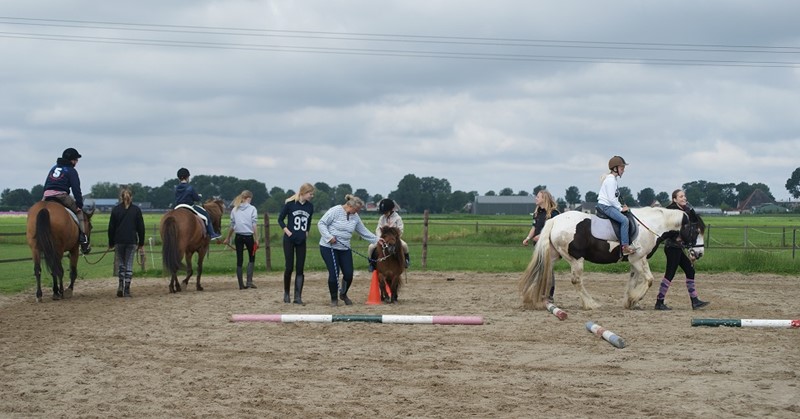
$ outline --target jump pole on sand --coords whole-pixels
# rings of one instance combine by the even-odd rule
[[[560,320],[565,320],[568,316],[567,312],[564,311],[556,306],[552,303],[548,302],[546,306],[547,310],[556,317]]]
[[[318,323],[345,322],[362,322],[379,323],[402,324],[428,324],[451,325],[483,325],[483,317],[479,316],[441,316],[419,315],[365,315],[353,314],[331,315],[307,314],[233,314],[231,318],[231,322],[260,322],[283,323],[309,322]]]
[[[699,326],[717,327],[721,326],[732,327],[756,327],[779,328],[789,328],[800,329],[800,319],[790,320],[753,319],[697,319],[693,318],[690,325],[694,327]]]
[[[614,333],[591,321],[587,321],[586,326],[587,330],[596,335],[601,337],[612,345],[616,347],[621,349],[625,347],[625,343],[623,339]]]

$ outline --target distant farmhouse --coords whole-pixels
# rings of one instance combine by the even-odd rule
[[[535,200],[535,196],[531,195],[527,196],[476,196],[471,209],[471,213],[477,215],[529,215],[533,213],[536,207]]]
[[[788,209],[778,206],[772,198],[760,189],[756,189],[743,201],[741,201],[736,209],[739,213],[744,214],[750,213],[751,214],[779,213],[788,212]]]
[[[119,200],[115,198],[103,198],[95,199],[91,198],[91,195],[87,195],[83,197],[85,201],[93,201],[95,205],[95,210],[101,212],[111,212],[114,207],[119,203]],[[138,206],[143,210],[147,210],[151,208],[151,202],[134,202],[134,204]]]

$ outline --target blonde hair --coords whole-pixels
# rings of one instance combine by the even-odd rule
[[[248,190],[243,190],[238,196],[234,198],[233,203],[233,210],[237,210],[238,208],[245,199],[253,197],[253,193]]]
[[[363,207],[364,207],[364,201],[360,198],[351,194],[347,194],[345,197],[345,201],[344,205],[346,205],[352,208],[359,209]]]
[[[544,202],[536,207],[543,208],[546,212],[546,218],[551,218],[553,210],[557,209],[557,204],[554,199],[551,193],[547,189],[542,189],[536,194],[541,194]]]
[[[132,191],[127,187],[123,187],[120,189],[119,196],[119,201],[123,204],[126,209],[129,208],[132,203]]]
[[[285,203],[287,203],[294,200],[294,201],[298,201],[300,197],[301,196],[306,194],[315,190],[315,188],[312,184],[308,183],[303,183],[295,194],[289,197],[285,200]]]

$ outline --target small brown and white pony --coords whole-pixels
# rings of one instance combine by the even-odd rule
[[[186,276],[183,281],[184,286],[188,286],[188,282],[193,274],[192,257],[194,253],[198,253],[196,289],[202,291],[201,281],[203,262],[209,248],[210,239],[203,221],[193,210],[187,208],[179,207],[169,211],[162,216],[160,224],[160,231],[162,242],[163,272],[170,274],[169,293],[181,292],[181,287],[177,277],[177,272],[186,268]],[[224,212],[224,203],[221,199],[213,198],[207,200],[202,206],[207,211],[215,231],[220,231],[221,219]]]
[[[42,302],[41,275],[41,259],[43,258],[46,266],[53,279],[53,301],[71,297],[77,275],[77,264],[80,253],[78,240],[79,230],[77,223],[70,210],[58,201],[38,201],[27,212],[27,241],[32,253],[37,288],[35,297],[38,302]],[[92,228],[91,218],[94,212],[94,204],[87,201],[84,205],[84,230],[88,239],[90,239]],[[65,252],[69,252],[70,285],[65,289],[63,285],[64,270],[62,260]]]
[[[594,238],[591,228],[592,216],[578,211],[568,211],[551,219],[546,222],[535,248],[531,261],[519,281],[519,290],[526,308],[545,309],[547,296],[554,283],[553,264],[561,257],[571,265],[571,281],[578,293],[584,309],[594,309],[600,305],[589,295],[584,286],[582,277],[584,261],[602,264],[616,263],[626,259],[632,266],[624,297],[624,307],[630,309],[638,308],[638,304],[652,284],[654,278],[650,269],[648,259],[657,249],[665,233],[677,230],[683,243],[692,250],[693,259],[701,257],[703,252],[703,235],[704,225],[701,220],[693,224],[683,211],[656,207],[631,209],[639,226],[638,236],[631,243],[639,249],[636,253],[628,256],[621,256],[619,242]]]
[[[379,285],[381,296],[381,301],[389,303],[397,303],[398,299],[398,292],[401,282],[401,276],[405,270],[405,258],[402,245],[400,239],[401,234],[399,229],[395,227],[385,226],[381,228],[381,237],[383,240],[383,245],[376,246],[376,267],[379,279]],[[387,294],[387,285],[389,290]]]

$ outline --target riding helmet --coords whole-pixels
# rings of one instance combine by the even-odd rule
[[[380,213],[384,214],[389,211],[393,210],[395,208],[395,204],[393,200],[391,199],[382,199],[379,203],[378,208]]]
[[[620,166],[624,166],[628,165],[624,159],[620,156],[613,156],[609,161],[608,165],[609,169],[609,170],[613,170],[615,167]]]
[[[63,151],[62,156],[63,159],[71,161],[72,160],[76,160],[82,157],[80,153],[74,148],[68,148]]]
[[[177,173],[177,177],[182,180],[190,177],[190,173],[188,169],[184,168],[180,168]]]

